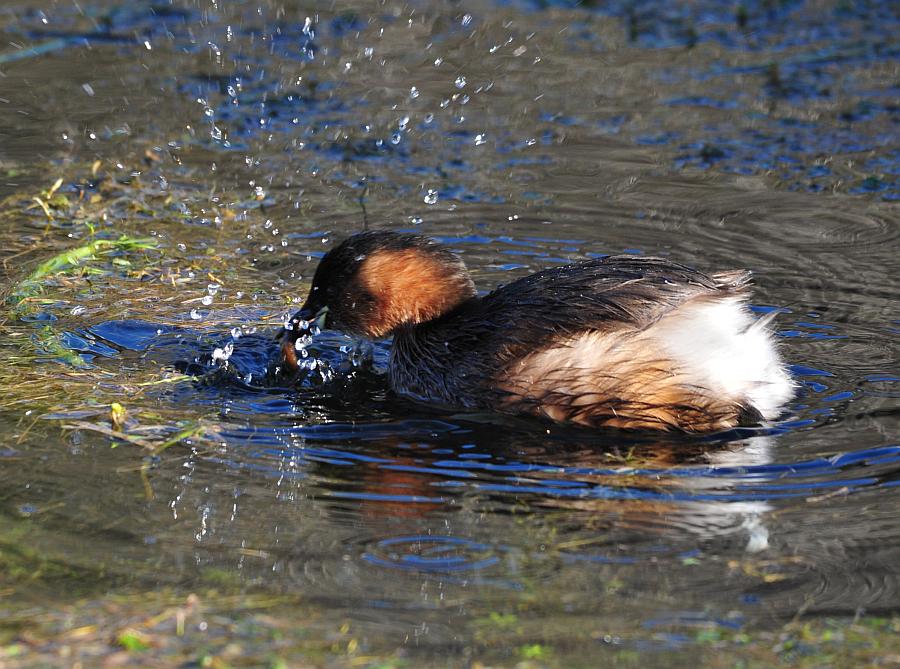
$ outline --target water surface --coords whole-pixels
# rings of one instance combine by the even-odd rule
[[[248,657],[265,658],[279,646],[261,628],[318,640],[341,664],[396,654],[417,666],[474,662],[596,666],[599,657],[628,666],[678,665],[716,656],[702,641],[774,629],[792,619],[894,615],[900,603],[897,408],[898,114],[896,12],[889,3],[744,3],[737,9],[697,1],[674,11],[643,2],[577,7],[572,3],[348,3],[325,10],[299,2],[13,3],[0,11],[0,187],[6,282],[10,287],[39,262],[92,236],[154,236],[158,250],[103,257],[94,274],[71,273],[48,280],[41,295],[11,309],[3,329],[0,545],[8,565],[0,602],[12,639],[37,616],[60,629],[120,626],[142,598],[210,593],[274,598],[268,617],[248,619],[242,606],[222,606],[202,629],[214,649],[236,635]],[[510,417],[434,412],[392,396],[382,376],[388,348],[325,332],[310,348],[323,367],[292,388],[271,383],[272,333],[303,298],[317,260],[333,243],[365,226],[430,234],[461,253],[482,291],[539,269],[609,253],[661,254],[707,270],[748,267],[757,274],[754,309],[777,312],[778,342],[798,384],[798,394],[775,424],[702,438],[576,430]],[[112,401],[124,404],[130,444],[104,434]],[[48,217],[35,201],[66,197]],[[81,648],[87,659],[110,651]]]

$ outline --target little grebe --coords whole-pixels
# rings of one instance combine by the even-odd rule
[[[755,320],[746,306],[751,273],[740,270],[706,274],[659,257],[615,256],[547,269],[505,285],[480,298],[463,263],[455,254],[426,237],[372,230],[352,236],[326,254],[318,265],[307,300],[280,337],[284,361],[289,368],[297,368],[296,342],[313,323],[374,339],[394,335],[388,372],[391,387],[400,394],[450,407],[525,413],[588,426],[670,429],[698,432],[725,429],[776,417],[781,404],[791,397],[793,385],[777,353],[765,319]]]

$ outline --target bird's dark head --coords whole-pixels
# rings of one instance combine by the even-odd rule
[[[312,324],[370,338],[386,337],[403,325],[415,325],[438,317],[475,295],[474,285],[462,261],[453,253],[427,237],[383,231],[370,231],[353,235],[335,247],[323,257],[317,268],[305,303],[289,322],[282,335],[282,348],[286,362],[292,367],[296,366],[295,342]]]

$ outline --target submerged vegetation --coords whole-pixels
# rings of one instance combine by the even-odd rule
[[[146,662],[162,669],[191,666],[225,669],[243,667],[362,667],[366,669],[457,666],[455,659],[418,659],[405,645],[373,635],[354,622],[350,610],[337,617],[322,616],[318,604],[298,592],[281,593],[262,582],[250,585],[232,571],[205,566],[189,584],[179,584],[174,574],[161,580],[153,565],[121,564],[110,556],[101,562],[67,553],[52,528],[36,521],[47,509],[21,511],[33,520],[27,525],[4,518],[0,522],[0,591],[6,601],[0,627],[0,665],[5,669],[66,665],[118,667]],[[792,667],[891,667],[900,660],[900,617],[875,615],[798,619],[744,630],[728,621],[674,621],[654,626],[651,632],[633,628],[628,621],[597,620],[589,616],[551,620],[532,620],[529,614],[537,602],[525,602],[499,610],[484,608],[461,623],[457,633],[470,640],[465,651],[471,667],[561,668],[618,667],[625,669],[697,665],[714,669]],[[54,598],[51,609],[39,606],[47,596]],[[244,551],[248,559],[261,557],[249,548]],[[539,598],[540,583],[528,585]]]
[[[18,342],[18,350],[0,373],[7,391],[1,403],[5,408],[28,407],[25,423],[29,426],[17,436],[20,443],[40,417],[53,417],[64,430],[93,431],[109,439],[111,446],[126,444],[139,447],[145,454],[139,464],[145,495],[153,496],[148,474],[161,452],[183,441],[198,447],[212,445],[215,432],[196,420],[186,420],[172,413],[168,419],[146,408],[128,413],[128,403],[148,391],[196,381],[195,377],[171,369],[139,371],[137,375],[96,364],[99,347],[87,331],[66,331],[66,321],[90,311],[118,318],[144,315],[161,320],[159,284],[177,289],[198,270],[197,262],[177,257],[159,238],[117,232],[109,227],[110,219],[118,219],[121,225],[137,231],[146,230],[146,221],[152,220],[157,231],[164,229],[167,223],[181,225],[182,216],[171,211],[171,196],[160,197],[142,187],[139,181],[116,183],[103,176],[98,162],[91,169],[93,195],[85,196],[83,181],[76,177],[63,193],[62,177],[38,197],[25,193],[8,196],[0,207],[0,216],[12,217],[20,206],[29,211],[28,202],[37,202],[47,219],[46,228],[6,259],[9,275],[21,275],[5,291],[6,314],[0,327],[10,342]],[[218,275],[229,276],[226,260],[209,252],[204,259],[206,268],[215,267]],[[79,240],[77,244],[54,252],[55,240],[64,231],[66,240]],[[109,294],[129,294],[126,302],[102,299]],[[17,259],[16,266],[32,264],[31,270],[13,269],[10,260]],[[140,211],[139,221],[132,220],[134,211]],[[220,281],[207,270],[210,279]]]
[[[274,669],[301,667],[358,667],[369,669],[457,666],[450,660],[422,663],[401,646],[392,647],[356,628],[349,619],[329,623],[299,596],[232,591],[217,584],[203,584],[187,597],[178,590],[160,589],[150,595],[122,593],[61,603],[56,611],[37,620],[26,611],[9,614],[0,626],[0,666],[9,669],[55,665],[60,662],[112,667],[148,662],[162,669],[191,666],[225,669],[253,666]],[[717,669],[749,669],[895,666],[900,658],[900,618],[869,616],[857,620],[829,618],[788,623],[768,630],[738,631],[708,625],[675,632],[658,630],[650,642],[641,642],[628,628],[593,633],[589,639],[572,629],[532,627],[504,622],[515,615],[494,613],[471,623],[476,641],[468,651],[470,667],[514,667],[518,669],[611,667],[625,669],[697,665]],[[592,629],[591,620],[583,620],[586,631]]]

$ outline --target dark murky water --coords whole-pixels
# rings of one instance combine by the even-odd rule
[[[17,540],[78,572],[103,573],[103,587],[143,593],[167,586],[186,593],[215,577],[230,588],[300,594],[322,620],[350,624],[373,654],[403,647],[419,660],[519,657],[491,642],[490,624],[514,616],[522,637],[577,658],[631,649],[650,659],[691,644],[696,629],[754,630],[802,614],[894,613],[900,604],[898,377],[898,41],[900,20],[892,3],[746,3],[737,8],[696,1],[676,10],[641,2],[577,8],[563,3],[360,3],[326,9],[281,2],[71,3],[13,2],[0,11],[0,196],[44,190],[61,175],[68,197],[129,193],[91,220],[99,235],[130,232],[160,239],[152,270],[141,276],[115,267],[90,281],[54,282],[34,313],[5,323],[0,508],[4,544]],[[303,296],[317,260],[333,241],[363,227],[363,201],[369,225],[431,234],[461,252],[482,290],[537,269],[606,252],[664,254],[704,269],[748,267],[757,272],[757,309],[777,310],[781,346],[799,385],[798,395],[776,425],[699,439],[571,430],[497,416],[432,413],[391,396],[380,374],[388,350],[326,332],[310,349],[329,366],[329,378],[290,389],[268,386],[264,374],[275,349],[270,334]],[[84,220],[46,217],[38,206],[2,218],[9,283],[27,267],[89,236]],[[126,405],[131,433],[159,442],[188,426],[204,432],[147,460],[139,446],[119,445],[84,426],[105,422],[111,401]],[[1,607],[44,606],[91,589],[74,577],[14,591]],[[210,356],[232,343],[227,367]]]

